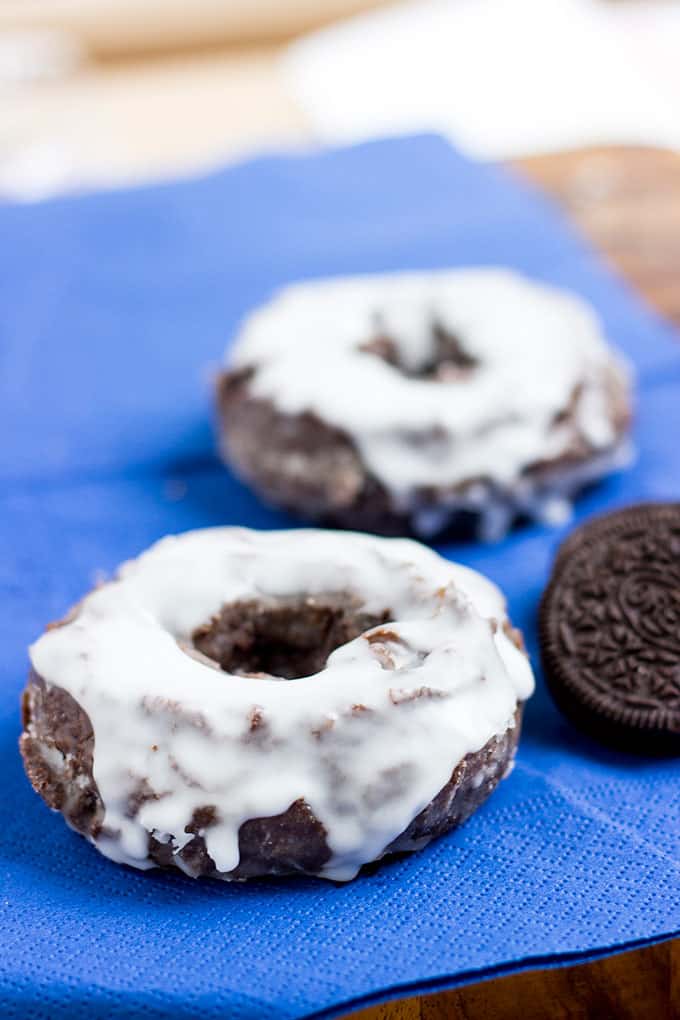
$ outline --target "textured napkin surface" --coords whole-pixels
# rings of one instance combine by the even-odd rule
[[[635,363],[639,375],[638,464],[590,492],[579,504],[576,518],[638,499],[680,498],[680,346],[671,331],[606,271],[544,200],[497,171],[465,162],[436,137],[420,137],[295,158],[262,159],[198,182],[0,210],[0,394],[0,583],[3,595],[0,706],[0,992],[4,1017],[25,1020],[160,1017],[248,1018],[329,1015],[403,991],[431,990],[521,966],[578,959],[670,935],[680,928],[679,766],[607,752],[582,738],[553,709],[539,676],[515,771],[466,827],[406,860],[394,862],[342,888],[314,880],[230,886],[155,873],[137,873],[107,862],[44,807],[24,777],[17,751],[18,699],[26,672],[26,645],[100,577],[165,533],[223,523],[290,527],[287,517],[267,509],[218,465],[214,455],[209,402],[211,372],[241,315],[283,281],[316,275],[473,263],[503,263],[577,290],[595,303],[611,336]],[[560,533],[532,525],[493,547],[448,546],[444,552],[486,572],[506,590],[514,621],[524,629],[535,657],[535,610]]]

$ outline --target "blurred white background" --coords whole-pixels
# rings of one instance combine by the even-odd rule
[[[629,143],[680,146],[680,6],[670,2],[608,2],[601,0],[429,0],[405,3],[330,28],[292,46],[286,62],[288,80],[320,135],[333,141],[432,128],[441,131],[474,156],[495,159],[601,143]]]

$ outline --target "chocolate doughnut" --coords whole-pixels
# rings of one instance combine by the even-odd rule
[[[31,648],[32,670],[25,693],[21,749],[30,781],[46,802],[109,858],[140,868],[176,867],[190,875],[232,880],[300,872],[342,881],[353,878],[362,866],[392,852],[414,850],[464,821],[488,796],[511,767],[519,735],[523,703],[533,690],[533,676],[518,633],[510,626],[500,590],[476,572],[450,563],[414,541],[310,530],[260,533],[238,528],[216,528],[167,538],[121,568],[116,578],[88,594],[64,621],[51,627]]]
[[[218,385],[221,449],[225,460],[269,502],[325,524],[389,534],[412,534],[429,538],[446,531],[472,530],[482,538],[500,538],[518,516],[563,523],[569,512],[571,497],[586,484],[628,462],[631,395],[627,368],[607,345],[592,310],[577,297],[499,269],[468,269],[316,281],[288,287],[244,321]]]

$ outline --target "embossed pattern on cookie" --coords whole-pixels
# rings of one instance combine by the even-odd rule
[[[680,753],[680,504],[641,504],[588,522],[571,535],[560,549],[540,609],[541,654],[548,686],[558,706],[576,723],[597,738],[631,750],[652,753]]]

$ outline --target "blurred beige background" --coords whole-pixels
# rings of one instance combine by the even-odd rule
[[[27,200],[62,191],[196,172],[253,151],[315,142],[341,143],[387,134],[436,129],[476,158],[509,159],[584,146],[622,144],[655,145],[680,150],[680,4],[669,0],[357,0],[127,0],[0,0],[0,195]]]
[[[67,191],[119,185],[201,172],[260,151],[301,147],[413,130],[438,130],[475,157],[510,160],[560,201],[591,238],[658,308],[680,322],[680,155],[680,117],[680,2],[663,0],[357,0],[142,0],[0,0],[0,198],[29,202]]]
[[[303,117],[281,86],[276,58],[281,43],[299,32],[366,5],[362,0],[294,0],[286,4],[263,0],[245,4],[234,0],[195,0],[191,5],[175,0],[149,0],[145,3],[75,0],[48,2],[13,0],[0,6],[0,192],[19,197],[36,197],[73,186],[133,181],[141,177],[162,177],[213,165],[235,155],[308,136]]]

